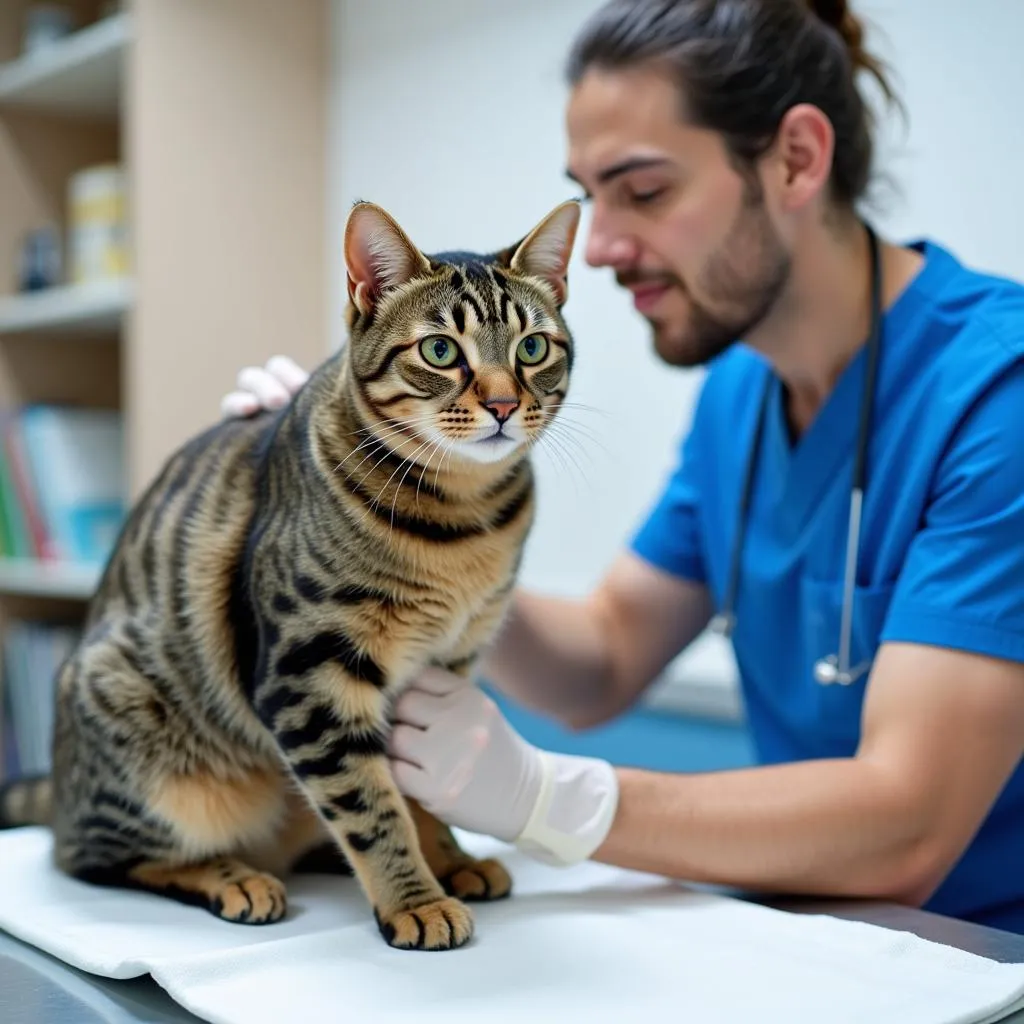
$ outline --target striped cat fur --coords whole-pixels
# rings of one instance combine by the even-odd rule
[[[345,229],[348,338],[282,411],[222,421],[179,449],[133,508],[87,612],[83,640],[58,672],[52,778],[8,784],[0,800],[8,824],[47,823],[53,828],[56,862],[63,871],[92,883],[141,889],[197,905],[226,920],[263,925],[286,915],[286,876],[305,867],[353,872],[389,945],[430,951],[460,947],[474,934],[469,901],[507,896],[512,880],[500,862],[475,860],[461,850],[450,830],[396,790],[387,759],[390,705],[422,667],[433,663],[467,675],[502,621],[534,512],[534,487],[529,454],[564,400],[572,369],[574,343],[561,313],[580,206],[571,201],[556,208],[517,244],[491,255],[422,253],[389,214],[369,202],[353,207]]]

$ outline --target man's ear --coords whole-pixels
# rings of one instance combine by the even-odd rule
[[[352,208],[346,226],[344,240],[344,253],[347,272],[349,300],[364,314],[369,313],[385,293],[429,269],[429,262],[389,214],[377,205],[361,201]]]
[[[581,214],[580,202],[571,200],[558,206],[550,213],[518,244],[505,252],[511,271],[539,278],[549,284],[553,290],[560,308],[568,298],[567,271]]]

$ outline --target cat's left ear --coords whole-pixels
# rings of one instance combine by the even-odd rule
[[[348,299],[364,314],[370,312],[384,294],[420,274],[430,270],[429,262],[392,217],[378,205],[362,201],[353,207],[346,225],[344,241],[344,251],[348,280]]]
[[[510,270],[544,279],[554,290],[559,308],[564,304],[568,296],[567,271],[581,215],[581,207],[579,201],[571,200],[558,206],[550,213],[516,246],[508,252]]]

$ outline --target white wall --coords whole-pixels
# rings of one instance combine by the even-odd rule
[[[342,1],[337,32],[337,134],[335,142],[338,248],[347,206],[356,198],[372,199],[389,209],[423,248],[494,248],[517,240],[556,203],[579,193],[564,176],[562,58],[578,22],[595,6],[593,0],[518,0],[514,4],[461,0],[433,0],[427,5],[400,0]],[[565,421],[580,425],[579,443],[565,446],[562,460],[539,449],[540,511],[523,570],[529,584],[567,593],[580,593],[595,581],[662,480],[698,375],[666,372],[653,359],[645,328],[605,273],[593,272],[582,262],[582,233],[574,254],[566,316],[576,335],[578,358],[570,399],[603,411],[564,410]]]
[[[562,61],[574,32],[600,0],[429,0],[335,0],[333,155],[336,307],[334,321],[339,324],[342,297],[341,234],[348,205],[358,197],[379,202],[390,210],[423,248],[492,248],[513,241],[573,189],[564,177]],[[901,239],[927,233],[986,268],[1024,276],[1019,193],[1024,157],[1017,103],[1024,92],[1024,65],[1018,55],[1024,33],[1024,2],[1009,0],[864,0],[860,8],[884,29],[868,40],[899,68],[898,85],[910,112],[910,131],[884,153],[902,191],[875,222]],[[567,418],[587,432],[563,454],[577,464],[570,473],[559,458],[539,457],[540,509],[523,570],[525,583],[559,593],[580,594],[595,582],[651,501],[672,461],[701,373],[666,369],[653,358],[645,324],[605,271],[592,271],[582,260],[586,215],[570,274],[571,296],[566,312],[580,352],[571,397],[601,412],[568,411]],[[698,658],[700,671],[720,675],[730,669],[713,648],[710,660]]]
[[[878,30],[871,36],[878,51],[894,65],[894,79],[909,114],[909,129],[897,121],[890,122],[880,153],[880,166],[895,178],[901,194],[886,200],[889,209],[877,223],[896,239],[929,234],[964,260],[981,268],[1024,279],[1024,248],[1021,244],[1021,226],[1024,221],[1024,136],[1020,102],[1024,92],[1024,63],[1021,59],[1021,40],[1024,36],[1024,2],[1009,0],[860,0],[860,7]]]

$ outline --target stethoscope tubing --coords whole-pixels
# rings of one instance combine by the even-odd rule
[[[872,267],[871,298],[871,318],[850,498],[838,653],[818,659],[814,665],[814,678],[821,684],[851,685],[870,669],[870,660],[851,667],[853,611],[867,470],[867,460],[882,334],[881,299],[881,261],[877,236],[870,225],[866,224]],[[730,556],[730,567],[722,608],[712,619],[709,628],[720,635],[730,638],[736,626],[735,605],[738,590],[743,547],[750,502],[773,377],[769,372],[762,395],[744,478],[738,512],[738,524]]]

